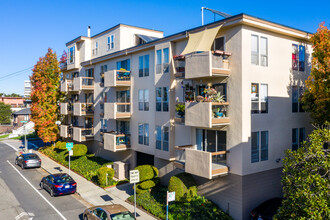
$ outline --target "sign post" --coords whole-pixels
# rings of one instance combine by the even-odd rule
[[[28,146],[27,148],[28,144],[27,146],[26,132],[26,128],[25,123],[26,125],[27,121],[21,121],[22,125],[23,123],[24,133],[24,140],[25,152],[28,153]]]
[[[136,182],[137,184],[140,180],[139,175],[139,170],[130,170],[130,183],[134,183],[134,213],[136,219]]]
[[[73,143],[71,141],[70,143],[66,143],[66,147],[69,152],[69,176],[70,174],[70,156],[74,155],[73,154],[73,149],[72,151],[73,147]]]
[[[175,192],[171,192],[167,191],[167,195],[166,208],[166,220],[168,220],[168,208],[169,202],[174,201],[175,201]]]

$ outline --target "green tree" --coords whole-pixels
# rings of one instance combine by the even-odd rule
[[[309,112],[312,118],[316,124],[321,125],[325,124],[326,121],[330,122],[330,30],[322,23],[321,23],[316,33],[312,35],[311,39],[313,46],[313,54],[311,75],[306,81],[306,86],[307,88],[303,95],[301,99],[304,109]]]
[[[2,102],[0,102],[0,124],[7,124],[11,123],[11,116],[12,112],[11,110],[11,106],[6,104]]]
[[[32,103],[31,110],[32,115],[31,119],[35,124],[35,128],[39,137],[45,142],[49,142],[56,141],[58,133],[58,127],[55,123],[58,119],[58,108],[57,104],[59,99],[59,90],[60,70],[58,62],[56,53],[53,53],[52,49],[49,48],[47,53],[46,53],[45,57],[41,57],[33,69],[33,74],[30,78],[32,87],[31,96]]]
[[[297,151],[287,150],[285,158],[283,162],[284,164],[282,180],[284,199],[281,206],[274,219],[330,219],[330,175],[329,170],[330,164],[328,150],[324,147],[330,142],[330,136],[329,123],[326,128],[314,130],[312,134],[309,137],[309,142],[304,142],[304,146],[298,149]]]

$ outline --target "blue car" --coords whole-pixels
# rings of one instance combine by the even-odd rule
[[[75,193],[77,188],[77,184],[73,179],[72,177],[65,173],[61,173],[57,174],[52,174],[48,176],[42,178],[41,182],[40,183],[40,187],[48,191],[52,197],[60,195],[69,194],[73,194]]]

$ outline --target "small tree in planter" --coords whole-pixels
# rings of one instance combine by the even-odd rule
[[[143,193],[150,190],[157,185],[160,181],[159,176],[158,178],[159,173],[158,169],[155,167],[151,165],[143,165],[136,167],[135,170],[139,170],[140,181],[136,186],[136,192],[139,193]]]

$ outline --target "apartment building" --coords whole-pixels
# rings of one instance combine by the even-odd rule
[[[24,83],[24,98],[30,98],[31,92],[31,81],[29,80],[25,80]]]
[[[309,122],[308,114],[303,111],[298,100],[304,89],[304,82],[310,73],[311,65],[311,44],[309,40],[309,33],[248,15],[240,14],[216,22],[164,37],[163,32],[121,24],[93,36],[81,36],[67,43],[68,53],[67,65],[62,68],[64,78],[61,84],[61,91],[67,92],[67,101],[60,104],[60,112],[66,117],[60,128],[60,136],[65,139],[86,144],[90,151],[108,159],[127,163],[130,169],[142,164],[152,164],[159,169],[162,182],[166,185],[171,176],[181,172],[191,173],[198,183],[200,193],[213,201],[226,211],[235,219],[247,219],[250,211],[264,200],[281,195],[280,178],[285,149],[298,149],[300,143],[312,129]],[[185,107],[178,112],[176,106]]]

